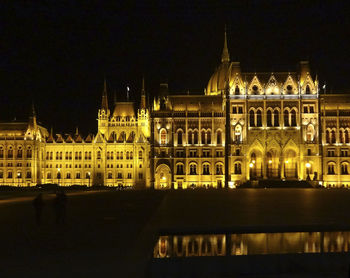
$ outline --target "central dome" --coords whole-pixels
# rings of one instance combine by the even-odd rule
[[[220,94],[224,92],[225,88],[226,81],[230,82],[229,83],[229,87],[231,87],[237,74],[239,75],[241,74],[240,69],[240,63],[238,62],[226,62],[228,63],[223,63],[219,65],[219,66],[213,74],[210,79],[207,86],[206,90],[206,94],[209,95],[216,95]]]

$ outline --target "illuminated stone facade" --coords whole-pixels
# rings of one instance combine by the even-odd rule
[[[317,77],[312,77],[308,62],[301,62],[296,72],[251,73],[241,71],[240,63],[230,61],[225,34],[224,46],[221,63],[210,79],[203,95],[169,95],[167,84],[161,84],[160,92],[151,105],[146,106],[144,83],[142,88],[140,107],[137,111],[134,102],[116,102],[112,113],[108,106],[106,83],[103,91],[101,108],[98,112],[98,131],[96,135],[90,134],[83,138],[77,130],[75,135],[50,134],[45,128],[37,124],[34,110],[27,123],[0,123],[0,185],[31,185],[47,183],[57,183],[63,186],[76,184],[87,185],[127,186],[159,188],[224,187],[236,187],[247,181],[268,179],[283,180],[309,180],[316,184],[334,187],[350,187],[349,163],[350,99],[345,95],[321,95]]]

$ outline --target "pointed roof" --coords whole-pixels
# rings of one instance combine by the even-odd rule
[[[144,78],[143,76],[142,81],[141,97],[141,103],[140,105],[141,109],[146,109],[146,102],[145,89],[145,85]]]
[[[102,100],[101,109],[105,110],[106,112],[108,109],[108,105],[107,90],[106,77],[104,80],[104,87],[102,95]]]
[[[224,44],[221,60],[222,63],[226,63],[230,62],[230,59],[228,50],[227,45],[227,41],[226,26],[225,27],[224,40]]]
[[[89,135],[85,138],[85,142],[90,143],[92,142],[93,138],[92,134],[87,134]]]

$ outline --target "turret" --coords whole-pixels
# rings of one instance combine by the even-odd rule
[[[144,77],[142,80],[141,99],[140,108],[138,112],[138,124],[141,129],[142,134],[147,138],[151,137],[150,136],[150,130],[149,113],[148,109],[146,107],[146,97],[145,90]]]
[[[146,102],[145,87],[144,78],[142,78],[142,84],[141,95],[141,99],[140,108],[142,109],[146,109]]]
[[[104,83],[104,88],[102,94],[102,98],[101,107],[98,112],[98,131],[103,134],[107,134],[108,128],[108,122],[110,114],[110,110],[108,108],[107,88],[106,80],[105,78]]]

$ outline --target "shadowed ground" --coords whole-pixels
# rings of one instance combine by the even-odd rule
[[[31,202],[32,198],[0,203],[0,248],[0,277],[64,277],[82,276],[89,277],[106,276],[127,277],[143,277],[157,236],[157,231],[212,231],[228,230],[237,231],[256,231],[338,229],[348,229],[350,225],[350,190],[300,189],[243,189],[230,191],[208,190],[194,190],[166,192],[162,191],[139,191],[83,192],[68,196],[66,224],[62,225],[55,225],[52,203],[52,195],[45,195],[45,203],[43,225],[37,228],[34,221],[34,210]]]

